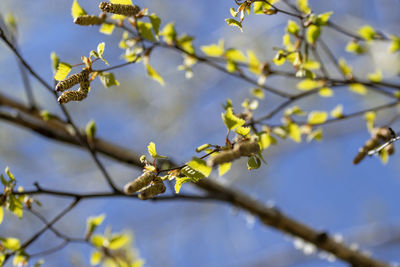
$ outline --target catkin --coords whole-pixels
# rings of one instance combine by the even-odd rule
[[[66,90],[72,87],[77,84],[82,82],[88,80],[89,76],[89,71],[85,69],[81,72],[70,76],[65,79],[57,84],[55,88],[56,91],[61,92]]]
[[[134,16],[138,13],[140,12],[140,8],[136,5],[113,4],[111,3],[105,2],[101,2],[99,6],[100,9],[104,12],[122,15],[127,16]]]
[[[140,193],[138,196],[139,199],[144,200],[151,198],[159,194],[161,194],[165,192],[166,188],[161,178],[160,177],[156,177],[151,185]]]
[[[74,21],[75,24],[86,26],[89,25],[99,25],[105,22],[105,17],[102,18],[94,15],[82,15],[77,17],[76,17]]]
[[[80,83],[80,88],[76,91],[69,91],[63,92],[61,96],[58,99],[58,103],[61,104],[67,103],[71,101],[80,101],[86,98],[87,97],[90,85],[89,79],[84,81]]]
[[[241,157],[247,156],[251,156],[259,152],[259,146],[257,142],[255,141],[245,141],[240,143],[236,143],[233,148],[233,149],[220,152],[220,153],[215,156],[210,158],[207,162],[207,165],[211,167],[225,163],[230,162]]]
[[[124,186],[124,192],[127,194],[133,194],[140,190],[141,189],[147,186],[156,178],[156,174],[153,172],[145,172],[140,176],[136,178],[136,179],[129,183]]]

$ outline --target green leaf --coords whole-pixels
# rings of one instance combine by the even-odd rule
[[[120,249],[121,248],[127,244],[130,240],[130,237],[126,234],[114,234],[109,242],[108,248],[114,250]]]
[[[219,176],[223,176],[226,173],[231,169],[231,162],[226,162],[228,163],[219,164],[218,168]]]
[[[261,166],[261,161],[258,157],[254,156],[253,156],[249,158],[247,164],[248,170],[257,169]]]
[[[307,138],[307,142],[309,142],[313,140],[321,141],[323,136],[323,133],[321,128],[316,129],[318,130],[313,131],[309,134],[308,134]]]
[[[382,71],[380,70],[376,70],[376,72],[374,73],[367,74],[367,77],[370,81],[375,82],[381,82],[382,80]]]
[[[309,113],[308,118],[308,123],[313,125],[317,124],[321,124],[325,122],[327,120],[328,116],[327,112],[321,111],[313,111]]]
[[[336,106],[330,113],[331,117],[335,118],[339,118],[343,117],[343,106],[339,104],[339,105]]]
[[[104,87],[108,88],[115,85],[115,86],[119,86],[120,84],[115,78],[114,74],[112,73],[104,72],[99,73],[100,81],[101,81]]]
[[[149,17],[152,27],[153,30],[155,35],[158,36],[159,34],[159,30],[161,23],[161,19],[154,13],[152,13]]]
[[[67,63],[63,62],[60,62],[58,65],[56,73],[54,77],[55,80],[60,81],[65,79],[68,75],[71,70],[72,66]]]
[[[97,47],[97,51],[98,57],[99,57],[108,65],[109,65],[107,61],[104,59],[103,54],[105,46],[105,44],[103,41],[101,44],[100,42],[98,46]]]
[[[111,23],[102,23],[100,29],[98,30],[102,33],[107,35],[111,35],[112,34],[115,27],[115,25]]]
[[[383,164],[387,164],[389,159],[389,154],[387,150],[386,149],[382,149],[379,153],[379,158],[380,156],[381,161]]]
[[[290,123],[288,126],[288,133],[290,138],[296,142],[299,143],[301,142],[301,133],[300,129],[298,125],[294,123]]]
[[[1,224],[4,218],[4,211],[2,206],[0,206],[0,224]]]
[[[165,84],[163,78],[159,75],[157,71],[150,66],[150,64],[145,64],[147,72],[147,73],[149,76],[150,77],[156,81],[161,85],[164,86]]]
[[[8,13],[7,15],[6,13],[5,20],[8,30],[9,28],[13,33],[14,34],[16,33],[17,29],[17,19],[13,15]]]
[[[14,182],[15,178],[13,174],[12,174],[8,166],[5,168],[5,172],[12,182],[13,180]]]
[[[241,127],[243,126],[236,128],[235,131],[236,133],[245,137],[250,137],[250,132],[251,128],[249,127]]]
[[[176,184],[175,182],[175,192],[178,194],[180,191],[181,187],[184,183],[191,182],[192,180],[191,178],[187,177],[177,177],[175,180]]]
[[[221,114],[222,118],[223,121],[226,127],[230,130],[232,130],[245,124],[245,121],[242,119],[233,114],[233,110],[231,107],[226,109],[226,112]]]
[[[315,24],[319,26],[323,26],[327,25],[327,23],[330,17],[333,13],[332,11],[330,12],[328,12],[320,14],[317,16]]]
[[[20,243],[19,239],[11,237],[7,238],[1,238],[1,242],[3,247],[11,251],[15,251],[19,249],[20,247]]]
[[[155,159],[160,158],[164,158],[164,159],[168,158],[168,157],[157,154],[156,147],[154,142],[150,142],[147,148],[148,148],[148,153]]]
[[[54,73],[57,71],[59,62],[59,59],[56,53],[54,52],[52,52],[50,56],[52,64],[52,69]]]
[[[334,94],[332,89],[327,87],[324,87],[319,90],[319,95],[323,97],[330,97],[334,95],[332,94]]]
[[[131,5],[133,5],[131,0],[110,0],[111,3],[116,4]]]
[[[210,145],[212,144],[204,144],[200,146],[199,145],[196,149],[196,152],[200,152],[212,146]]]
[[[339,61],[339,66],[342,72],[345,76],[351,76],[353,71],[353,68],[347,64],[348,63],[344,60],[346,59],[340,58]]]
[[[298,35],[300,29],[299,25],[295,22],[291,20],[289,20],[288,23],[286,30],[287,32],[296,36]]]
[[[90,120],[87,124],[85,130],[87,137],[89,140],[93,140],[95,136],[96,132],[96,124],[94,120]]]
[[[196,182],[205,177],[201,172],[195,170],[188,166],[185,166],[185,167],[181,169],[181,173],[185,175],[190,178],[193,182]]]
[[[159,34],[163,36],[164,36],[164,40],[168,45],[172,45],[175,42],[177,35],[175,28],[175,24],[173,23],[167,23],[169,24],[165,25],[161,32]]]
[[[366,47],[361,45],[359,42],[353,40],[348,43],[345,49],[348,52],[356,54],[362,54],[366,52]]]
[[[72,16],[74,19],[78,17],[79,16],[85,15],[87,14],[85,10],[81,7],[77,1],[78,0],[74,0],[72,5],[71,12]]]
[[[275,65],[279,66],[285,63],[287,57],[286,56],[284,51],[283,50],[279,50],[278,52],[273,59],[273,61],[275,64]]]
[[[21,219],[23,216],[23,206],[22,202],[18,197],[17,199],[14,195],[10,195],[9,197],[8,208],[12,213]]]
[[[249,71],[257,75],[262,75],[261,64],[255,53],[251,50],[249,50],[247,51],[248,59]]]
[[[373,40],[376,34],[375,30],[369,25],[366,25],[362,27],[358,30],[358,32],[362,38],[368,41],[369,41]]]
[[[349,85],[349,89],[354,92],[361,95],[365,95],[367,92],[367,88],[363,85],[359,83],[354,83]]]
[[[264,91],[259,88],[254,88],[251,90],[251,94],[255,97],[259,99],[264,99],[265,97]]]
[[[297,86],[298,89],[306,91],[318,88],[323,86],[324,82],[322,81],[313,80],[309,79],[305,79],[298,83]]]
[[[201,173],[206,177],[208,177],[210,174],[212,170],[212,168],[208,166],[207,165],[206,161],[203,160],[195,157],[193,157],[191,161],[190,161],[185,164],[194,170],[197,171]]]
[[[100,262],[102,258],[102,254],[101,252],[96,250],[97,251],[95,251],[91,253],[90,262],[91,265],[98,265]]]
[[[236,49],[230,48],[232,49],[227,49],[225,53],[225,57],[230,60],[237,62],[246,62],[247,60],[247,59],[242,52]]]
[[[371,112],[367,112],[365,113],[365,117],[364,117],[366,121],[368,131],[370,132],[374,129],[374,125],[376,117],[376,112],[372,111]]]
[[[93,217],[89,217],[87,220],[87,232],[90,233],[94,232],[97,227],[103,222],[105,218],[105,214],[103,214]]]
[[[151,41],[155,41],[155,39],[153,35],[152,24],[147,22],[137,21],[137,26],[139,34],[146,39]]]
[[[396,51],[400,50],[400,37],[396,37],[398,36],[391,35],[390,37],[391,41],[389,48],[389,52],[392,53],[396,52]]]
[[[191,36],[185,34],[181,36],[180,36],[177,41],[177,44],[182,47],[185,51],[191,54],[192,54],[196,51],[194,51],[193,42],[194,38]],[[187,57],[184,59],[188,60],[188,59],[193,62],[194,65],[195,61],[193,59],[193,57]],[[190,65],[192,65],[191,63]]]
[[[301,116],[305,116],[306,114],[307,113],[302,110],[302,109],[297,106],[294,106],[285,110],[285,115],[288,116],[292,115]]]
[[[301,11],[305,14],[307,14],[311,12],[311,10],[309,6],[308,5],[308,0],[297,0],[297,5],[300,10]]]
[[[218,57],[223,55],[225,51],[224,48],[224,41],[222,40],[220,40],[218,44],[213,44],[206,46],[201,46],[201,48],[202,52],[208,56],[214,57]]]
[[[307,42],[311,44],[315,44],[315,43],[319,37],[321,33],[321,28],[318,26],[314,25],[310,25],[307,30]]]
[[[90,240],[91,244],[92,244],[96,247],[103,247],[104,239],[104,237],[103,236],[99,234],[96,234],[91,236],[91,242]]]
[[[241,31],[242,33],[243,31],[241,22],[238,21],[234,19],[228,18],[230,19],[225,19],[226,23],[230,26],[238,27]]]

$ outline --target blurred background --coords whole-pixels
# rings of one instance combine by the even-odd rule
[[[268,164],[255,171],[247,171],[246,161],[237,161],[230,172],[217,180],[241,190],[270,205],[274,205],[290,216],[319,230],[325,230],[350,244],[358,245],[377,258],[392,262],[400,262],[400,211],[399,207],[400,175],[400,158],[396,152],[385,166],[376,158],[368,158],[355,167],[352,158],[369,137],[363,117],[359,117],[325,126],[323,141],[297,144],[287,139],[268,149],[263,154]],[[88,99],[81,103],[68,103],[67,107],[77,124],[83,128],[90,119],[96,120],[99,136],[143,154],[147,153],[146,145],[153,140],[160,154],[169,156],[177,162],[184,162],[195,155],[194,148],[204,143],[223,144],[226,132],[220,117],[223,104],[229,96],[238,110],[244,98],[249,98],[252,85],[199,64],[194,67],[194,77],[188,81],[177,67],[183,60],[176,52],[160,48],[153,52],[150,63],[164,78],[167,86],[163,87],[147,77],[142,63],[132,65],[113,71],[122,85],[105,89],[98,80],[93,81]],[[97,199],[84,201],[55,226],[71,236],[82,237],[85,231],[87,216],[105,213],[106,219],[99,231],[109,224],[114,231],[133,231],[136,249],[149,266],[347,266],[321,253],[303,254],[312,252],[298,240],[266,227],[251,215],[225,204],[208,202],[146,202],[116,198],[103,200]],[[123,63],[122,51],[118,46],[122,33],[117,28],[111,36],[100,34],[97,27],[82,27],[74,24],[70,12],[72,1],[26,1],[1,0],[0,4],[1,16],[10,13],[17,17],[19,30],[18,43],[22,54],[41,76],[52,82],[50,53],[55,51],[62,61],[76,64],[102,41],[106,43],[104,56],[112,66]],[[0,169],[8,166],[25,189],[30,189],[35,181],[48,188],[83,192],[104,190],[106,185],[87,151],[52,141],[0,120]],[[179,34],[186,33],[196,36],[194,46],[208,45],[224,38],[226,47],[255,51],[261,60],[271,60],[275,55],[274,47],[279,47],[289,17],[282,15],[269,16],[255,15],[246,16],[243,34],[236,28],[226,26],[224,19],[230,17],[229,8],[235,7],[234,1],[158,0],[136,0],[136,4],[158,14],[164,24],[174,21]],[[334,11],[331,20],[351,31],[367,24],[386,33],[400,35],[400,0],[316,1],[309,0],[315,13]],[[343,50],[349,38],[324,28],[322,36],[337,56],[345,57],[361,78],[380,67],[386,80],[394,82],[400,69],[398,56],[385,54],[387,44],[376,42],[366,56],[353,56]],[[388,102],[382,96],[369,92],[365,98],[345,90],[338,90],[333,98],[311,97],[297,103],[302,109],[331,111],[339,102],[344,105],[344,114]],[[2,42],[0,46],[0,93],[27,102],[15,57]],[[21,221],[7,212],[0,228],[0,236],[14,236],[25,240],[42,227],[41,222],[27,212]],[[91,247],[73,244],[62,250],[46,257],[44,266],[88,266]],[[139,170],[102,157],[105,165],[120,187],[139,174]],[[41,107],[62,117],[52,96],[31,77],[35,96]],[[67,199],[39,196],[43,206],[38,210],[50,219],[68,204]],[[27,250],[31,253],[38,252],[58,244],[56,237],[49,231]],[[280,99],[267,93],[254,117],[259,117],[278,104]],[[272,78],[266,84],[295,93],[295,80]],[[90,14],[98,14],[98,1],[79,0],[80,5]],[[378,124],[385,124],[395,116],[397,109],[379,113]],[[185,185],[182,191],[195,192],[193,187]],[[395,122],[392,129],[399,130],[400,124]],[[96,68],[104,68],[103,63],[97,62]]]

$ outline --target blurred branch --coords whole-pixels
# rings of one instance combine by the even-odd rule
[[[282,213],[277,209],[266,205],[234,189],[222,185],[211,179],[204,178],[194,185],[204,190],[212,196],[218,196],[217,200],[223,200],[232,205],[236,206],[253,214],[259,218],[261,222],[278,230],[287,234],[301,238],[308,242],[313,244],[320,249],[331,253],[337,257],[354,265],[361,266],[387,266],[386,264],[353,250],[344,244],[337,242],[325,232],[321,232],[313,229],[289,217]],[[54,127],[50,123],[25,113],[21,109],[17,111],[24,116],[13,116],[0,113],[0,119],[4,119],[36,132],[49,138],[82,147],[82,144],[77,141],[75,136],[68,133],[67,128],[67,122],[64,127]],[[139,160],[137,154],[96,137],[94,141],[94,148],[98,151],[118,161],[124,162],[142,168]],[[37,190],[23,192],[26,194],[36,194],[45,193],[82,199],[84,196],[73,193],[59,192],[48,190],[38,187]],[[110,193],[96,193],[86,195],[86,198],[94,197],[121,196],[117,191]],[[180,199],[176,196],[170,197],[161,197],[154,199]],[[20,104],[11,102],[14,107],[20,107]],[[177,166],[177,164],[170,162],[171,166]],[[182,199],[190,199],[193,197],[182,197]],[[0,103],[10,102],[10,98],[8,101],[0,101]],[[27,118],[33,119],[30,122]]]

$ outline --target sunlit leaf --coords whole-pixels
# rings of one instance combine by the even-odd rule
[[[288,126],[288,129],[289,137],[296,142],[299,143],[301,142],[301,133],[300,129],[298,125],[294,123],[290,123]]]
[[[252,89],[251,90],[251,94],[255,97],[260,99],[264,99],[265,97],[264,91],[259,88],[254,88]]]
[[[309,142],[313,140],[321,141],[323,136],[323,132],[321,128],[316,129],[318,130],[313,131],[309,134],[307,136],[307,142]]]
[[[242,33],[243,31],[241,22],[238,21],[234,19],[228,18],[229,19],[225,19],[226,23],[230,26],[234,26],[237,27],[241,30]]]
[[[181,187],[184,183],[191,182],[192,180],[191,178],[187,177],[177,177],[175,180],[175,192],[178,194],[180,191]]]
[[[56,73],[54,77],[55,80],[59,81],[63,80],[67,77],[71,70],[72,66],[69,64],[64,62],[60,62],[58,65]]]
[[[220,40],[218,44],[213,44],[206,46],[201,46],[201,51],[202,49],[203,53],[207,55],[207,56],[218,57],[223,55],[225,51],[224,50],[224,41],[222,40]]]
[[[351,76],[353,71],[353,68],[346,63],[345,59],[341,58],[339,60],[339,66],[343,74],[347,76]]]
[[[379,158],[380,156],[381,161],[383,164],[387,164],[389,159],[389,154],[387,150],[386,149],[382,149],[379,153]]]
[[[365,95],[367,92],[367,88],[363,85],[359,83],[354,83],[349,85],[349,89],[354,92],[361,95]]]
[[[149,17],[150,21],[152,25],[152,28],[156,36],[158,36],[159,32],[159,30],[161,23],[161,19],[154,13],[152,13]]]
[[[348,52],[356,54],[362,54],[366,52],[366,48],[363,44],[362,46],[358,41],[354,41],[354,40],[348,43],[345,49]]]
[[[91,253],[90,262],[91,265],[98,265],[100,262],[102,258],[102,254],[101,252],[96,250],[97,251],[95,251]]]
[[[305,113],[301,108],[297,106],[294,106],[285,110],[285,115],[287,116],[294,115],[298,116],[302,116],[306,115],[306,111]]]
[[[288,33],[292,34],[296,36],[298,35],[300,28],[300,26],[295,22],[291,20],[288,20],[288,24],[286,29]]]
[[[113,235],[109,242],[108,248],[114,250],[120,249],[121,248],[127,244],[130,240],[130,239],[129,235],[125,234],[117,234]]]
[[[145,64],[147,72],[147,73],[153,80],[157,81],[160,85],[164,86],[165,84],[163,78],[159,75],[157,71],[150,66],[150,64]]]
[[[153,35],[152,24],[147,22],[137,21],[137,26],[139,34],[146,39],[151,41],[155,41],[155,39]]]
[[[275,57],[273,58],[273,62],[278,66],[283,65],[286,60],[286,56],[284,52],[285,51],[279,50]]]
[[[91,244],[92,244],[96,247],[102,247],[104,242],[104,237],[102,235],[96,234],[91,236],[91,242],[90,240]]]
[[[245,124],[245,121],[242,119],[233,114],[233,109],[231,108],[227,108],[225,113],[221,113],[222,119],[226,127],[230,130],[232,130]]]
[[[0,206],[0,224],[1,224],[4,218],[4,211],[2,206]]]
[[[164,36],[164,40],[168,45],[172,45],[175,42],[177,34],[175,28],[175,24],[173,23],[168,23],[168,24],[164,26],[164,27],[159,34],[163,36]]]
[[[168,158],[168,157],[157,154],[156,147],[154,142],[150,142],[148,146],[147,145],[148,152],[154,159],[159,158]]]
[[[396,51],[400,50],[400,37],[399,37],[392,35],[390,37],[391,40],[389,48],[389,52],[392,53],[396,52]]]
[[[57,71],[59,62],[59,59],[56,53],[54,52],[52,52],[50,56],[52,64],[52,69],[54,73]]]
[[[212,144],[204,144],[200,146],[199,145],[196,149],[196,152],[200,152],[212,146],[210,145]]]
[[[110,0],[111,3],[116,4],[131,5],[133,5],[131,0]]]
[[[248,59],[249,71],[257,75],[263,74],[261,72],[261,64],[255,53],[251,50],[249,50],[247,51]]]
[[[310,25],[307,30],[307,42],[311,44],[315,44],[315,43],[319,37],[321,33],[321,28],[318,26],[314,25]]]
[[[99,74],[100,80],[105,87],[108,88],[115,85],[115,86],[119,86],[121,84],[115,78],[114,73],[102,72]]]
[[[339,118],[343,117],[343,106],[340,104],[336,106],[330,113],[331,117],[335,118]]]
[[[10,237],[8,238],[1,238],[1,243],[4,248],[9,250],[11,251],[15,251],[19,249],[20,247],[20,240],[17,238]]]
[[[250,132],[251,128],[249,127],[244,127],[242,126],[235,129],[235,131],[236,133],[245,137],[249,137],[250,136]]]
[[[311,11],[310,7],[308,5],[308,0],[297,0],[297,6],[300,10],[301,11],[306,14],[310,13]]]
[[[315,24],[319,25],[317,26],[322,26],[327,25],[327,23],[330,17],[333,13],[332,11],[330,12],[328,12],[320,14],[317,16]]]
[[[226,162],[228,163],[219,164],[218,168],[219,176],[223,176],[226,173],[231,169],[231,162]]]
[[[324,87],[319,90],[319,95],[323,97],[329,97],[333,96],[333,91],[332,89],[327,87]]]
[[[230,60],[240,62],[246,62],[247,60],[247,59],[242,52],[236,49],[234,49],[230,48],[232,49],[227,49],[225,53],[225,57]]]
[[[298,83],[297,86],[298,89],[306,91],[321,87],[325,83],[322,81],[318,81],[309,79],[305,79]]]
[[[111,35],[112,34],[115,27],[115,25],[111,23],[102,23],[100,29],[98,30],[102,33],[107,35]]]
[[[258,157],[254,156],[253,156],[249,158],[247,164],[248,170],[257,169],[261,166],[261,161]]]
[[[208,177],[210,174],[212,170],[212,168],[206,165],[208,164],[203,160],[195,157],[193,157],[191,161],[190,161],[185,164],[194,170],[197,171],[201,173],[206,177]]]
[[[366,25],[362,27],[358,30],[358,32],[362,38],[369,41],[373,40],[376,34],[375,30],[369,25]]]
[[[103,54],[105,46],[105,44],[103,41],[101,44],[100,42],[98,46],[97,47],[97,51],[98,57],[99,57],[108,65],[109,65],[107,61],[104,59]]]
[[[366,112],[364,117],[366,121],[368,131],[371,132],[373,130],[376,117],[376,112],[372,111],[368,112]]]
[[[85,15],[87,14],[85,10],[81,7],[77,1],[78,0],[74,0],[72,5],[71,12],[72,16],[74,19],[78,17],[79,16]]]
[[[101,215],[93,217],[89,217],[87,220],[87,232],[91,233],[103,222],[105,218],[105,214],[101,214]]]
[[[313,111],[309,113],[308,118],[308,123],[313,125],[314,124],[321,124],[325,122],[327,120],[328,116],[327,112],[321,111]]]
[[[375,82],[381,82],[382,80],[382,71],[380,70],[376,70],[376,72],[368,74],[367,73],[367,77],[370,81]]]

